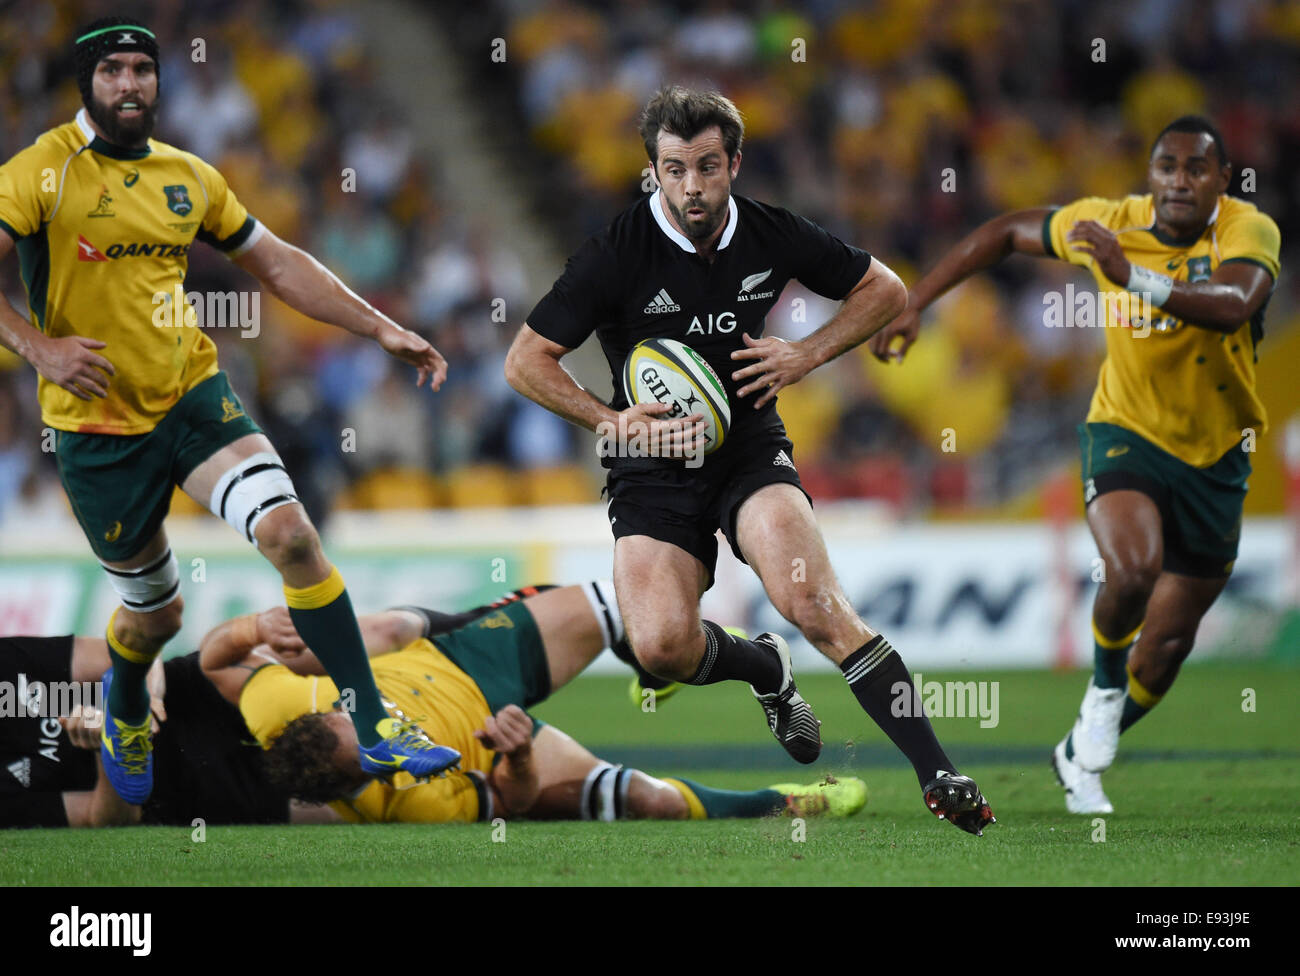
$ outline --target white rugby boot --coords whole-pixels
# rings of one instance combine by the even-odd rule
[[[1110,689],[1098,689],[1091,677],[1073,729],[1073,761],[1088,772],[1099,773],[1106,771],[1115,759],[1120,735],[1120,725],[1126,693],[1126,688]]]
[[[1076,814],[1112,813],[1114,808],[1101,787],[1101,774],[1084,770],[1077,762],[1077,751],[1074,761],[1066,758],[1066,738],[1056,746],[1052,756],[1052,765],[1057,778],[1065,791],[1065,800],[1067,811]]]

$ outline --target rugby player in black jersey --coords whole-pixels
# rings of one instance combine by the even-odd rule
[[[515,389],[561,416],[592,431],[622,430],[663,447],[658,457],[632,457],[630,451],[603,451],[614,549],[614,580],[632,648],[643,667],[665,681],[702,685],[730,679],[749,682],[779,743],[799,762],[814,763],[822,748],[818,721],[795,687],[785,640],[769,633],[748,641],[699,616],[699,597],[712,583],[720,528],[736,555],[755,570],[775,608],[841,670],[862,707],[913,763],[929,810],[974,834],[994,819],[975,782],[957,773],[935,736],[901,657],[853,609],[837,580],[793,461],[793,449],[776,409],[776,395],[815,368],[862,343],[904,310],[907,290],[888,267],[794,213],[731,194],[740,167],[744,125],[734,105],[721,94],[672,86],[655,94],[642,113],[640,131],[659,188],[582,245],[550,291],[529,314],[506,359],[506,377]],[[663,420],[666,404],[628,405],[617,378],[633,345],[650,337],[679,339],[704,357],[723,380],[732,406],[732,426],[723,444],[698,464],[702,416]],[[825,325],[798,343],[762,336],[765,317],[790,279],[844,305]],[[560,362],[595,331],[615,379],[613,403],[605,404],[578,385]]]

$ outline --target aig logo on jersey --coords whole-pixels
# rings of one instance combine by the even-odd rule
[[[693,317],[691,324],[686,332],[687,335],[696,334],[700,335],[729,334],[735,330],[737,323],[735,314],[731,312],[724,312],[719,314],[709,313],[703,319],[697,315]]]

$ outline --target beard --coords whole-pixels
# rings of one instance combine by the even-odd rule
[[[109,106],[92,97],[87,109],[90,117],[104,133],[109,143],[130,149],[142,149],[152,134],[156,121],[159,103],[157,96],[151,104],[146,104],[142,97],[134,99],[141,107],[140,115],[130,118],[124,118],[119,115],[114,106]]]
[[[701,202],[691,202],[690,207],[702,207],[705,211],[704,217],[697,220],[691,219],[685,211],[677,207],[665,193],[664,197],[674,220],[686,236],[693,241],[706,240],[720,227],[729,210],[728,199],[725,199],[713,208],[709,208]]]

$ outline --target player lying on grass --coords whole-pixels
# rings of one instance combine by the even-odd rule
[[[319,808],[292,806],[286,794],[271,787],[264,774],[260,748],[253,742],[242,719],[203,676],[196,653],[155,663],[148,677],[154,731],[156,787],[142,805],[126,805],[108,783],[98,754],[105,698],[98,684],[111,662],[105,637],[0,637],[0,687],[15,688],[22,707],[5,708],[0,727],[0,827],[77,827],[136,822],[190,826],[196,817],[208,824],[297,822],[305,815],[320,821]]]
[[[944,292],[969,276],[1015,253],[1055,258],[1089,269],[1105,301],[1107,357],[1085,422],[1079,426],[1084,506],[1106,571],[1093,605],[1094,671],[1074,726],[1053,752],[1052,762],[1071,813],[1112,812],[1099,778],[1115,758],[1120,735],[1160,702],[1192,649],[1200,621],[1225,587],[1236,560],[1253,440],[1268,424],[1255,379],[1264,312],[1280,267],[1280,235],[1276,223],[1252,204],[1228,195],[1232,169],[1222,138],[1210,121],[1188,115],[1169,123],[1152,144],[1148,169],[1149,194],[1115,201],[1088,197],[1060,207],[1025,210],[996,217],[963,239],[913,288],[908,310],[871,340],[871,349],[881,360],[901,359],[918,334],[921,312]],[[1130,293],[1151,303],[1145,314],[1134,313]]]
[[[105,638],[60,636],[0,638],[0,683],[17,690],[26,706],[0,724],[0,827],[102,826],[129,823],[190,825],[199,817],[207,824],[326,822],[339,819],[330,808],[297,803],[267,781],[262,752],[236,708],[223,698],[201,672],[198,652],[156,664],[150,675],[158,787],[143,805],[126,805],[105,780],[97,754],[103,713],[82,713],[80,705],[68,716],[51,715],[54,688],[94,686],[110,662]],[[505,604],[548,588],[527,587],[509,594],[497,603],[454,614],[420,610],[431,634],[461,627]],[[259,627],[268,643],[278,646],[301,642],[282,612],[259,616]],[[837,811],[865,796],[865,788],[855,781],[827,795]],[[810,791],[787,801],[790,808],[807,814],[823,803]],[[82,696],[93,707],[94,691]]]
[[[423,784],[402,773],[389,782],[373,780],[359,769],[346,701],[296,633],[283,607],[224,623],[205,636],[199,653],[203,670],[227,701],[237,704],[253,735],[266,747],[269,779],[309,803],[329,803],[348,822],[433,822],[489,820],[497,816],[582,819],[760,817],[787,809],[796,815],[854,813],[865,804],[866,785],[853,778],[810,786],[784,785],[744,792],[717,790],[683,779],[660,779],[604,762],[562,731],[529,718],[523,710],[542,701],[585,669],[604,648],[622,640],[622,625],[611,584],[601,582],[556,588],[504,603],[451,633],[440,633],[446,617],[417,608],[402,608],[359,618],[380,690],[394,715],[417,722],[441,743],[450,743],[462,753],[462,770]]]
[[[156,788],[143,804],[127,804],[112,790],[98,755],[108,691],[100,693],[99,682],[112,663],[106,638],[65,635],[56,637],[0,637],[0,755],[0,827],[100,826],[129,823],[191,825],[196,817],[209,824],[312,822],[337,819],[328,808],[295,803],[266,780],[262,748],[254,741],[237,709],[220,696],[199,667],[198,652],[154,664],[148,675],[157,777]],[[495,604],[453,614],[426,612],[440,630],[451,630],[495,609]],[[505,596],[501,602],[538,592],[528,586]],[[281,638],[297,638],[291,627]],[[7,700],[5,688],[17,693]]]

